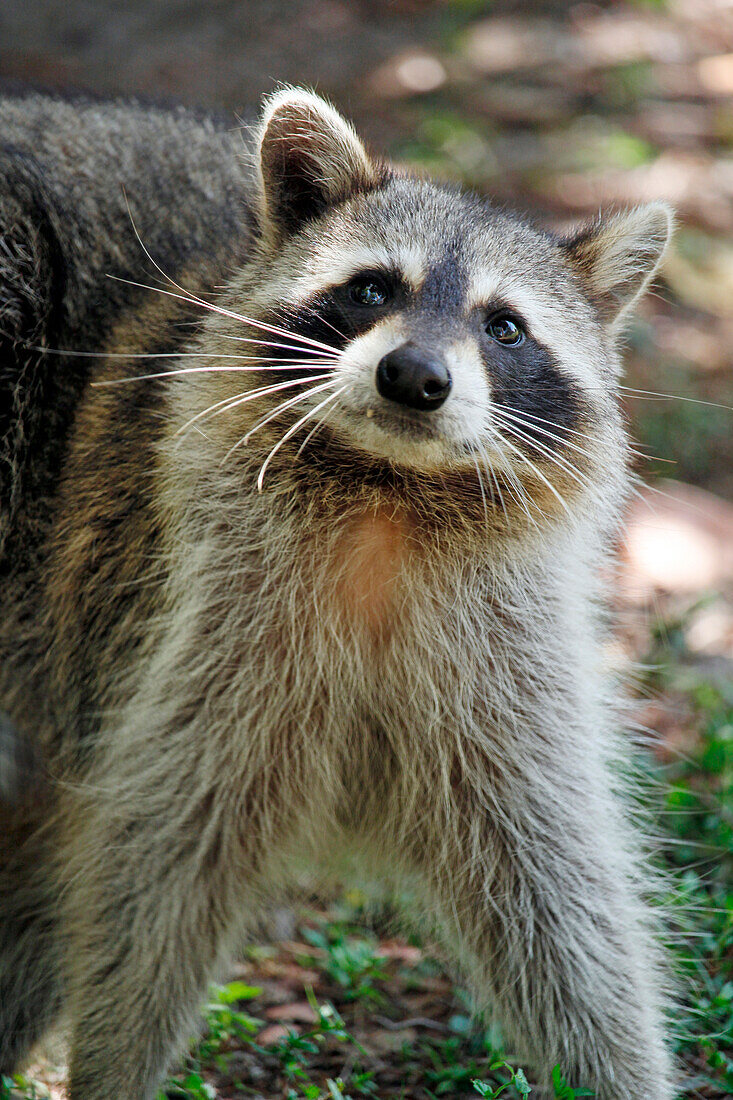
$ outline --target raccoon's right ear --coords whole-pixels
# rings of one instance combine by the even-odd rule
[[[351,125],[321,97],[295,87],[275,93],[267,102],[259,133],[258,158],[261,192],[261,215],[264,235],[275,243],[297,231],[305,222],[318,216],[331,206],[359,192],[374,190],[382,184],[388,175],[387,168],[370,157]]]

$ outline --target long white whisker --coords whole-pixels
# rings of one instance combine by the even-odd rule
[[[316,435],[318,431],[322,428],[330,416],[336,408],[336,404],[330,406],[316,424],[308,433],[298,449],[296,453],[296,457],[300,456],[300,455],[312,437]]]
[[[719,408],[728,411],[733,411],[733,406],[727,404],[676,394],[665,393],[660,391],[650,391],[619,384],[617,388],[624,393],[643,399],[661,399],[690,402],[697,404]],[[596,391],[607,394],[607,388],[602,386],[587,386],[588,391]]]
[[[331,377],[332,371],[305,378],[300,378],[245,391],[235,395],[231,395],[209,406],[195,415],[176,431],[176,435],[182,434],[195,423],[209,414],[218,415],[240,406],[258,397],[268,395],[286,389]]]
[[[552,451],[538,443],[529,436],[524,435],[519,429],[505,425],[508,434],[513,435],[519,440],[532,447],[559,469],[565,472],[575,480],[581,487],[593,490],[593,482],[587,477],[579,472],[575,467],[554,455]]]
[[[136,237],[145,255],[164,279],[182,293],[188,297],[189,301],[194,301],[208,308],[212,308],[210,304],[176,282],[171,276],[167,274],[153,257],[144,243],[136,225],[130,206],[126,191],[123,184],[123,193],[129,218]],[[318,344],[325,349],[329,346],[316,341],[312,341],[307,338],[301,338],[312,344]],[[268,327],[272,331],[276,331],[270,326],[266,326],[260,322],[263,327]],[[249,319],[246,320],[250,323],[257,324]],[[287,330],[280,330],[281,334]],[[336,349],[328,349],[332,351]]]
[[[263,426],[273,420],[281,413],[300,401],[333,385],[335,380],[331,380],[309,390],[304,394],[296,396],[281,404],[274,410],[250,429],[243,438],[243,442],[248,442],[249,438]]]
[[[525,453],[504,436],[502,436],[503,443],[511,450],[524,462],[547,487],[569,516],[572,518],[572,514],[567,503],[555,487],[542,472],[528,457]]]
[[[268,341],[258,337],[250,337],[226,333],[217,333],[217,338],[238,342],[254,343],[260,346],[283,348],[287,350],[295,350],[304,354],[306,353],[314,355],[328,355],[335,359],[339,359],[340,353],[334,349],[330,349],[327,353],[324,346],[323,350],[316,348],[312,349],[304,345],[297,346],[276,342]],[[295,340],[302,339],[297,334],[286,330],[282,331]]]
[[[327,325],[340,339],[345,341],[348,337],[343,333],[324,317],[320,316],[316,309],[310,309],[309,314],[318,317],[320,322]]]
[[[222,463],[226,462],[233,452],[248,441],[254,433],[292,406],[334,385],[335,379],[330,379],[325,382],[281,403],[273,410],[259,421],[243,436],[233,445],[224,457]]]
[[[537,523],[530,511],[528,501],[540,510],[533,500],[529,498],[521,481],[509,466],[504,472],[507,478],[507,489],[525,513],[532,524],[537,528]],[[491,432],[498,440],[501,445],[507,442],[498,428],[494,425],[490,425]],[[489,468],[493,470],[492,465],[484,449],[484,456]]]
[[[337,362],[339,356],[330,356],[326,359],[316,357],[316,353],[300,347],[255,340],[247,341],[261,346],[275,347],[295,353],[307,352],[311,357],[303,359],[282,358],[274,356],[248,355],[229,353],[192,351],[187,352],[173,351],[169,353],[97,352],[77,350],[55,349],[31,345],[28,350],[66,357],[133,360],[152,360],[156,359],[173,360],[188,358],[201,359],[231,360],[263,364],[261,369],[279,370],[299,365],[306,367],[310,365],[319,366]],[[133,375],[125,379],[106,380],[93,382],[95,386],[108,385],[123,381],[132,382],[152,377],[160,377],[160,374]],[[247,369],[252,370],[258,368],[214,367],[206,366],[195,369],[199,372],[207,371]],[[164,373],[176,373],[176,370]]]
[[[209,358],[278,363],[284,360],[274,356],[245,355],[229,353],[194,351],[174,351],[167,353],[141,352],[137,353],[124,351],[118,352],[59,349],[31,345],[28,350],[65,357],[111,359],[150,359]],[[314,357],[301,360],[303,362],[317,361],[317,354],[323,359],[323,354],[306,347],[243,337],[242,342],[252,343],[264,347],[272,347]],[[335,353],[328,356],[329,360],[335,361],[340,357]]]
[[[654,391],[648,391],[634,388],[622,385],[619,385],[619,389],[640,399],[648,399],[663,398],[663,399],[684,401],[707,406],[723,409],[727,411],[733,411],[733,406],[679,395],[668,394]]]
[[[157,261],[153,257],[144,243],[136,225],[131,209],[125,186],[123,184],[122,189],[128,214],[133,231],[145,255],[155,268],[166,281],[188,295],[189,292],[182,287],[170,276],[165,272]]]
[[[593,482],[575,467],[556,454],[549,448],[520,429],[514,424],[510,424],[505,421],[504,426],[508,433],[523,441],[546,457],[557,467],[566,471],[581,486],[593,488]]]
[[[492,407],[497,408],[503,411],[509,412],[527,419],[548,425],[550,427],[558,428],[564,432],[570,434],[586,439],[586,434],[576,429],[572,429],[555,421],[547,419],[525,411],[520,412],[515,407],[498,404]]]
[[[175,351],[167,353],[142,352],[138,353],[121,351],[115,352],[56,349],[38,346],[29,349],[40,351],[46,354],[74,357],[82,357],[106,359],[176,359],[188,357],[244,360],[258,360],[262,357],[256,356],[240,355],[228,353],[192,351],[187,352]],[[278,361],[275,357],[271,357],[272,361]],[[296,348],[297,352],[304,350]]]
[[[302,417],[284,434],[276,445],[270,452],[262,466],[257,481],[257,486],[258,492],[262,492],[265,472],[273,457],[286,441],[290,438],[310,419],[319,411],[331,402],[336,400],[341,393],[348,387],[344,385],[337,390],[322,401],[316,406]]]
[[[491,464],[488,462],[485,454],[483,454],[483,462],[490,475],[499,498],[503,514],[508,528],[510,527],[510,522],[505,500],[497,473]]]
[[[512,420],[526,428],[531,429],[591,459],[595,458],[589,451],[566,439],[559,435],[537,425],[528,423],[525,414],[503,405],[494,405],[493,409],[499,416]],[[553,425],[553,421],[547,421],[537,417],[532,417],[532,420],[539,420],[543,423]],[[554,424],[563,431],[567,430],[560,425]]]
[[[489,526],[489,517],[487,501],[482,479],[477,459],[474,453],[472,456],[477,476],[478,483],[482,499],[485,525]]]
[[[545,513],[527,492],[521,480],[513,470],[507,470],[506,473],[508,480],[507,489],[525,513],[530,523],[538,530],[540,529],[535,517],[531,511],[531,505],[545,518]]]
[[[509,520],[503,495],[495,472],[487,458],[486,452],[481,443],[480,439],[476,436],[475,441],[478,445],[481,460],[487,475],[493,483],[500,501],[501,506],[507,523],[507,528],[509,525]],[[482,487],[482,495],[484,498],[484,507],[486,510],[486,502]],[[479,473],[479,483],[481,487],[481,479]],[[477,473],[479,472],[477,463],[476,462]]]
[[[198,305],[219,315],[227,317],[282,337],[293,339],[318,349],[319,351],[334,354],[338,354],[337,350],[326,344],[259,320],[242,315],[188,293],[178,293],[118,276],[108,274],[107,277],[116,281],[177,299],[191,304]]]
[[[138,381],[193,374],[236,373],[248,373],[264,371],[281,372],[285,370],[297,369],[304,371],[327,367],[332,370],[331,364],[326,361],[308,360],[303,362],[289,361],[284,361],[278,365],[250,366],[244,367],[230,366],[226,367],[208,366],[201,367],[179,368],[168,371],[154,372],[121,378],[101,381],[91,384],[96,387],[111,386]]]
[[[546,457],[552,462],[561,466],[579,478],[584,475],[573,465],[565,461],[562,456],[553,451],[548,445],[537,439],[531,434],[532,425],[519,426],[521,422],[514,418],[509,418],[504,415],[499,417],[506,431],[517,439],[527,443],[527,445]]]

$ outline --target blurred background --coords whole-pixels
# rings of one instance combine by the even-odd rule
[[[702,914],[694,931],[678,918],[697,991],[679,1047],[695,1084],[684,1096],[731,1097],[733,1087],[733,886],[733,409],[733,0],[639,0],[574,3],[565,0],[216,0],[0,0],[0,80],[221,108],[240,117],[252,116],[261,94],[281,81],[309,84],[333,99],[377,150],[520,208],[559,228],[608,206],[665,198],[679,212],[677,239],[653,294],[648,295],[628,332],[624,400],[640,454],[636,466],[644,485],[632,509],[617,602],[620,627],[609,659],[625,666],[632,659],[639,668],[635,718],[652,740],[663,832],[671,838],[665,858],[683,896]],[[314,946],[308,977],[344,1009],[350,997],[334,993],[346,970],[325,971],[323,961],[344,950],[358,978],[375,958],[404,960],[419,948],[373,939],[359,956],[367,935],[322,914],[307,921],[302,937]],[[302,999],[289,1025],[296,1030],[314,1017]],[[449,1030],[459,1017],[423,1004]],[[359,1038],[367,1046],[386,1034],[382,1025]],[[260,986],[268,977],[255,967],[242,973]],[[270,1020],[288,1019],[274,1004],[265,1010]],[[447,1088],[458,1093],[456,1070]],[[380,1096],[394,1095],[382,1081]],[[418,1085],[405,1096],[423,1096]]]

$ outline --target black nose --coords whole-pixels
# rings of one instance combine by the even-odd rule
[[[452,385],[452,379],[447,367],[413,344],[408,342],[385,355],[379,363],[376,374],[377,389],[383,397],[412,408],[427,410],[439,408],[446,401]]]

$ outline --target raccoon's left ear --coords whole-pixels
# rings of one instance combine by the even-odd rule
[[[376,189],[386,179],[387,169],[370,157],[351,125],[322,98],[304,90],[293,88],[278,92],[268,100],[260,127],[258,152],[263,228],[265,235],[277,241],[297,231],[304,222],[320,215],[330,206],[345,200],[357,192]]]
[[[651,203],[625,212],[603,217],[561,241],[560,246],[583,282],[587,294],[606,324],[615,327],[643,292],[657,270],[670,238],[673,226],[673,212],[665,203]]]

